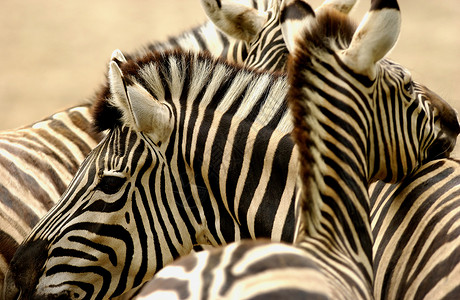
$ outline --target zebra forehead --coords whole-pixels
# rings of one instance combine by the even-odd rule
[[[316,25],[311,30],[306,33],[307,35],[303,41],[309,44],[301,47],[306,48],[310,48],[310,46],[326,49],[338,50],[333,48],[339,47],[342,49],[349,46],[357,27],[356,23],[346,15],[334,9],[326,9],[318,14]]]

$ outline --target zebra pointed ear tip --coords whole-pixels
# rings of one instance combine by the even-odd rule
[[[127,61],[125,57],[121,51],[122,50],[116,49],[112,52],[111,59],[111,61],[121,62],[125,62]]]
[[[220,0],[200,0],[200,1],[202,5],[207,7],[208,8],[214,8],[216,7],[220,9],[221,7],[222,9],[222,4]]]
[[[301,36],[307,30],[316,22],[316,17],[315,12],[310,5],[306,2],[302,0],[288,0],[283,3],[285,6],[281,8],[281,16],[280,20],[281,26],[281,32],[287,48],[290,53],[294,52],[296,45],[296,39]]]

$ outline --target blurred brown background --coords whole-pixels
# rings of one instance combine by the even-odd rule
[[[38,120],[66,107],[76,104],[89,97],[104,79],[107,62],[113,50],[118,48],[125,52],[133,51],[149,41],[164,40],[167,36],[174,35],[206,20],[199,0],[41,0],[1,0],[0,21],[0,130],[24,125]],[[458,0],[399,0],[403,18],[402,30],[398,43],[389,57],[410,69],[415,80],[425,84],[443,97],[460,111],[460,6]],[[361,0],[351,14],[358,22],[370,5],[370,1]],[[322,1],[314,0],[309,3],[316,8]]]

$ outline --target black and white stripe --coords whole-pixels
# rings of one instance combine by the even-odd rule
[[[32,295],[38,283],[37,294],[79,295],[94,299],[116,296],[149,280],[158,269],[179,256],[187,254],[197,244],[220,245],[244,238],[265,237],[277,240],[292,240],[295,219],[287,217],[294,215],[294,196],[296,169],[296,152],[289,134],[293,127],[285,100],[287,86],[285,77],[264,73],[255,73],[213,60],[206,56],[173,52],[152,54],[142,59],[121,64],[121,74],[116,63],[111,62],[110,86],[96,105],[96,123],[101,130],[109,129],[107,137],[86,159],[62,199],[36,227],[16,256],[33,252],[40,258],[33,263],[12,264],[12,273],[23,274],[30,273],[23,268],[43,269],[43,278],[19,289],[26,295]],[[19,279],[16,285],[29,284]]]
[[[398,65],[385,61],[377,62],[374,79],[363,74],[362,63],[355,66],[348,56],[341,56],[322,29],[325,24],[337,24],[342,29],[347,27],[338,17],[327,14],[318,16],[318,25],[302,38],[289,70],[291,88],[288,98],[292,104],[295,128],[293,135],[298,145],[300,154],[301,208],[303,219],[303,228],[296,247],[281,244],[240,242],[222,248],[194,254],[181,259],[160,271],[142,290],[138,299],[261,299],[267,297],[297,299],[373,299],[372,239],[370,213],[371,202],[367,191],[369,182],[377,177],[398,181],[416,169],[419,162],[434,158],[432,149],[443,155],[452,150],[459,127],[458,122],[452,119],[453,109],[441,117],[442,121],[435,124],[433,112],[436,103],[416,96],[414,91],[405,90],[408,73]],[[389,135],[384,132],[400,132],[396,137],[399,144],[418,145],[409,150],[403,147],[390,154],[389,161],[400,161],[409,157],[413,160],[407,169],[400,164],[382,164],[374,149],[390,150],[396,142],[374,137]],[[381,18],[388,8],[380,8],[381,12],[375,12],[354,36],[362,37],[368,32],[376,33],[374,25],[383,23]],[[452,135],[447,130],[449,144],[438,130],[445,126],[454,129]],[[349,50],[357,51],[351,47],[365,47],[370,44],[351,44]],[[399,112],[396,119],[393,112]],[[389,17],[399,17],[399,13]]]
[[[186,43],[181,45],[185,46],[183,47],[188,47],[186,45],[188,44]],[[220,34],[220,38],[221,37],[224,35]],[[278,238],[275,238],[276,241]],[[192,43],[188,45],[194,44]],[[182,40],[184,41],[187,39]],[[238,52],[237,50],[235,53]],[[254,225],[253,225],[254,227],[256,226]],[[209,22],[208,25],[210,24]],[[221,52],[224,53],[226,52]],[[202,40],[201,42],[203,42]],[[173,44],[172,42],[171,44]]]
[[[460,293],[459,279],[460,275],[460,162],[453,159],[441,159],[424,164],[418,171],[398,184],[389,185],[378,182],[370,187],[370,198],[372,206],[371,216],[374,241],[374,272],[375,276],[374,295],[376,299],[455,299]]]
[[[0,290],[2,290],[3,279],[10,261],[20,242],[26,237],[30,230],[47,211],[54,205],[69,183],[83,159],[100,140],[103,134],[95,134],[91,125],[90,114],[90,103],[57,113],[51,118],[38,123],[33,126],[3,132],[0,137],[1,141],[0,147],[4,148],[0,160],[1,169],[0,178],[2,178],[0,212],[1,219],[0,244]],[[248,58],[248,52],[253,46],[222,33],[212,22],[208,21],[177,36],[171,37],[166,42],[155,42],[130,55],[130,57],[141,57],[150,52],[178,48],[195,52],[205,51],[216,57],[222,57],[231,62],[243,64]],[[272,9],[267,0],[252,3],[254,8],[262,11]],[[273,70],[285,66],[269,64],[264,66]],[[264,41],[270,45],[270,38],[264,37]],[[282,238],[276,236],[276,241]]]
[[[36,123],[16,129],[0,131],[0,275],[0,289],[3,285],[3,279],[12,258],[19,245],[42,216],[55,204],[67,187],[83,160],[102,138],[103,134],[94,131],[90,111],[90,103],[84,105],[73,107],[55,114]]]

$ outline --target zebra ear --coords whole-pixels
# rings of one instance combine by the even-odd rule
[[[294,39],[301,35],[302,31],[308,30],[313,22],[317,22],[316,21],[315,13],[309,4],[302,0],[286,0],[282,2],[281,10],[281,14],[280,18],[281,30],[283,37],[284,41],[289,52],[293,54],[296,43]]]
[[[372,79],[375,75],[375,64],[387,54],[394,46],[399,36],[401,19],[399,7],[396,0],[372,0],[370,11],[366,15],[354,34],[351,42],[349,48],[342,53],[342,59],[351,69],[358,73],[369,75]]]
[[[127,61],[125,57],[122,52],[118,49],[117,49],[112,52],[111,60],[114,61],[125,62]]]
[[[357,2],[356,0],[326,0],[321,6],[316,9],[316,13],[317,12],[322,9],[327,8],[333,8],[336,10],[345,14],[348,14]]]
[[[257,37],[267,21],[269,15],[265,12],[261,12],[256,9],[241,3],[236,3],[232,1],[220,0],[201,0],[202,5],[208,17],[215,25],[217,27],[226,34],[236,39],[250,42]]]
[[[170,111],[168,107],[161,103],[150,94],[147,90],[137,83],[133,82],[128,83],[128,79],[124,78],[121,70],[115,61],[110,61],[109,74],[110,90],[112,94],[111,103],[123,112],[124,123],[140,131],[147,133],[152,136],[154,141],[159,142],[166,140],[172,129],[172,123]]]

